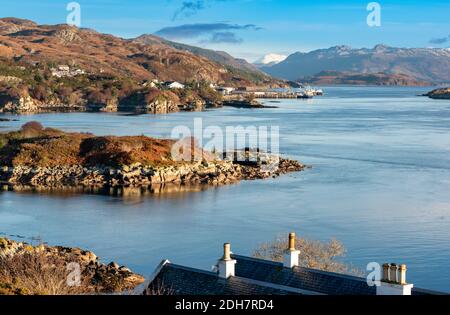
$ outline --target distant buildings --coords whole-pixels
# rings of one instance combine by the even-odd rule
[[[235,88],[231,87],[218,87],[217,86],[216,91],[222,94],[223,95],[228,95],[232,94],[235,90]]]
[[[85,74],[85,71],[80,69],[71,69],[70,66],[66,65],[60,65],[56,68],[52,68],[51,70],[52,72],[52,76],[60,78],[67,77],[74,77],[76,76]]]
[[[185,85],[180,83],[176,81],[168,81],[163,84],[164,86],[165,87],[171,89],[184,89],[185,87]]]
[[[142,85],[144,87],[157,88],[159,87],[161,83],[156,79],[154,79],[150,81],[144,81]]]

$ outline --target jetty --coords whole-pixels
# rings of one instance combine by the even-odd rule
[[[308,99],[312,98],[316,96],[320,96],[324,95],[323,90],[319,89],[311,88],[307,88],[300,90],[289,90],[285,91],[271,90],[264,90],[248,88],[238,88],[230,93],[228,96],[233,97],[238,97],[260,99]]]

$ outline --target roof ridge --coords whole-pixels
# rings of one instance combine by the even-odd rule
[[[264,260],[266,259],[252,257],[240,255],[235,254],[231,254],[232,258],[239,259],[243,259],[255,262],[263,263],[276,266],[283,266],[283,264],[282,263],[269,260]]]
[[[359,281],[365,282],[366,280],[365,278],[346,274],[328,271],[326,271],[305,267],[295,267],[293,270],[297,269],[310,272],[326,275],[333,276]],[[240,259],[244,259],[250,261],[267,264],[267,265],[271,265],[279,267],[283,266],[284,267],[282,263],[277,262],[264,259],[260,258],[256,258],[247,256],[233,254],[232,257],[239,260]],[[293,269],[287,268],[284,269],[291,270]]]

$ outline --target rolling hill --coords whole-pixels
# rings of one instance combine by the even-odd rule
[[[235,59],[224,53],[210,53],[208,59],[205,50],[192,47],[188,49],[183,44],[170,43],[161,39],[150,41],[120,38],[109,34],[102,34],[90,29],[82,29],[63,24],[57,25],[39,25],[31,21],[15,18],[2,18],[0,22],[0,58],[18,63],[32,66],[41,65],[47,66],[65,64],[78,67],[92,73],[99,73],[116,77],[128,77],[138,81],[155,79],[164,80],[174,80],[184,82],[194,80],[205,80],[216,83],[236,86],[247,85],[259,85],[276,83],[277,81],[241,61]],[[218,61],[220,54],[224,60]]]

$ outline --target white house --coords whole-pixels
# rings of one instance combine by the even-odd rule
[[[223,95],[230,95],[234,90],[235,92],[235,88],[231,87],[218,87],[216,90]]]
[[[164,86],[170,89],[184,89],[185,87],[186,86],[176,81],[169,81],[164,83]]]
[[[74,77],[80,75],[84,75],[85,73],[85,71],[80,69],[71,69],[70,66],[66,65],[59,65],[56,69],[54,68],[51,69],[52,73],[52,75],[59,78],[66,77]]]

